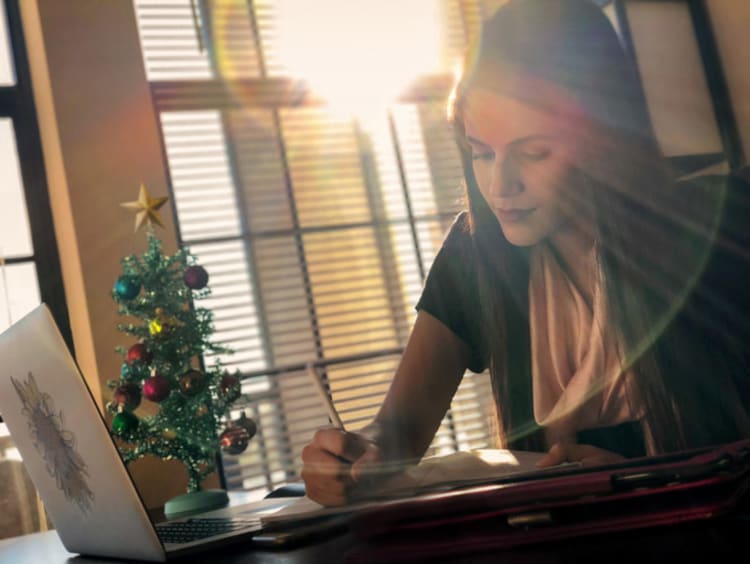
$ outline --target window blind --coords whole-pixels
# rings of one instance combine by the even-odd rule
[[[233,415],[243,411],[258,422],[258,433],[243,455],[223,457],[227,487],[257,491],[259,496],[299,475],[301,450],[327,418],[304,367],[315,362],[347,427],[356,430],[371,421],[388,388],[415,317],[414,309],[427,271],[447,229],[462,204],[460,160],[445,115],[445,103],[462,50],[486,7],[469,0],[437,0],[441,20],[440,71],[415,78],[392,107],[354,119],[337,116],[306,83],[291,75],[281,55],[279,1],[134,0],[144,59],[162,129],[181,243],[189,247],[211,274],[212,297],[200,304],[214,310],[217,341],[234,349],[234,354],[220,356],[225,367],[241,371],[243,395]],[[487,375],[466,375],[427,454],[439,454],[491,445],[494,440],[492,397]]]

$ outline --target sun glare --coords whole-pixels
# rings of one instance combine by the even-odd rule
[[[279,56],[291,76],[306,80],[315,94],[325,99],[336,114],[358,115],[381,110],[393,102],[400,92],[418,76],[439,71],[441,43],[440,4],[438,0],[322,0],[280,0],[278,4]]]

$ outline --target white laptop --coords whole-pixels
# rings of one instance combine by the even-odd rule
[[[223,544],[251,538],[261,529],[259,513],[271,509],[268,503],[218,511],[176,520],[154,526],[117,450],[104,421],[46,306],[41,305],[0,335],[0,411],[52,521],[66,549],[79,554],[157,561]]]

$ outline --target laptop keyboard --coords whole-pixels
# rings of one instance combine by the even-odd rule
[[[218,535],[226,534],[245,529],[261,531],[260,519],[234,518],[195,518],[184,521],[161,524],[156,526],[157,533],[163,543],[172,543],[176,544],[187,543]]]

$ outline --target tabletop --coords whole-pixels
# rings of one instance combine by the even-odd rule
[[[618,533],[585,537],[490,553],[465,555],[445,561],[485,563],[502,561],[512,564],[541,563],[557,564],[596,561],[611,563],[637,563],[703,560],[716,562],[745,560],[750,549],[747,539],[750,534],[750,521],[746,518],[724,518],[706,522],[697,522]],[[198,555],[201,560],[224,564],[270,564],[329,563],[346,562],[346,553],[357,546],[357,541],[348,532],[320,542],[286,550],[260,550],[247,542]],[[96,558],[80,557],[67,553],[54,530],[0,541],[0,562],[18,564],[46,564],[123,562]],[[195,557],[187,556],[182,562],[193,562]]]

